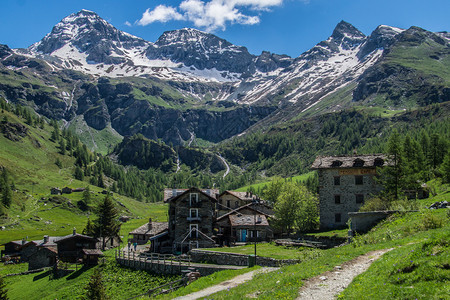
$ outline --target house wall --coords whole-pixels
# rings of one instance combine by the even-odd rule
[[[376,172],[375,168],[356,168],[352,169],[318,169],[319,182],[320,216],[320,227],[323,229],[340,227],[344,227],[348,219],[348,213],[358,211],[365,201],[371,197],[371,195],[379,193],[382,189],[382,186],[376,183],[375,178]],[[364,184],[360,185],[355,184],[355,176],[362,176]],[[356,195],[363,195],[363,203],[356,203]],[[340,185],[335,185],[334,177],[340,177]],[[335,203],[335,196],[340,195],[340,204]],[[336,220],[337,214],[340,214],[340,221]]]
[[[28,245],[21,250],[21,260],[26,262],[27,261],[28,261],[30,257],[38,251],[38,247],[33,243],[34,244]]]
[[[248,204],[248,202],[247,201],[243,201],[239,198],[233,195],[229,194],[225,194],[221,196],[220,196],[218,200],[219,205],[218,206],[218,216],[221,216],[231,211],[232,210],[244,205]],[[230,201],[230,206],[227,206],[227,201]],[[228,207],[229,209],[225,208]]]
[[[75,262],[77,258],[82,258],[81,249],[96,249],[96,241],[92,241],[88,239],[81,237],[74,237],[72,238],[58,242],[58,255],[62,261]]]
[[[46,249],[39,249],[39,250],[34,253],[34,254],[30,256],[29,261],[29,265],[28,269],[31,270],[37,269],[45,267],[49,267],[54,265],[56,261],[56,253],[53,252]]]
[[[196,244],[198,242],[200,247],[211,247],[215,244],[210,240],[198,234],[198,238],[192,237],[185,238],[188,233],[189,233],[191,224],[197,224],[200,231],[210,238],[213,234],[213,220],[215,203],[213,203],[209,197],[201,193],[191,192],[197,194],[199,199],[198,203],[190,203],[190,194],[189,192],[170,202],[169,209],[169,234],[170,240],[174,242],[177,245],[183,241],[187,244],[191,241]],[[194,219],[190,218],[190,209],[198,209],[198,219]]]

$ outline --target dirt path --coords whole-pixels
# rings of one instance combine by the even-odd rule
[[[370,252],[345,263],[340,266],[336,266],[333,271],[328,271],[305,282],[304,286],[300,289],[298,299],[319,299],[323,300],[330,299],[335,299],[352,281],[354,277],[366,271],[373,262],[392,249],[384,249]]]
[[[263,268],[239,275],[229,280],[222,282],[218,284],[196,292],[183,296],[175,298],[177,300],[187,300],[196,299],[209,296],[210,295],[226,289],[230,289],[235,287],[243,283],[252,279],[255,274],[271,272],[277,270],[278,268],[263,267]]]

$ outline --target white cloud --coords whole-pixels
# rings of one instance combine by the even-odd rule
[[[172,6],[158,5],[154,10],[150,11],[150,9],[148,9],[144,12],[142,17],[138,22],[139,25],[143,25],[144,26],[154,22],[167,22],[171,20],[182,20],[183,16],[179,13],[177,12],[175,8],[171,7]]]
[[[156,21],[165,22],[172,20],[187,20],[193,23],[196,27],[200,27],[208,31],[213,31],[217,29],[225,30],[227,25],[237,23],[239,24],[252,25],[259,23],[260,19],[259,15],[250,15],[243,12],[244,9],[249,9],[253,11],[266,11],[273,7],[282,5],[283,0],[192,0],[183,0],[177,8],[171,6],[159,5],[153,10],[147,9],[137,24],[144,26]]]
[[[128,21],[127,20],[124,24],[129,27],[130,27],[133,25]]]

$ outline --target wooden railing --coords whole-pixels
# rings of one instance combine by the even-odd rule
[[[148,253],[142,253],[137,255],[135,252],[117,251],[116,250],[115,255],[116,261],[125,261],[125,265],[132,267],[141,267],[145,269],[156,267],[166,270],[166,269],[173,270],[177,269],[180,273],[183,268],[189,268],[191,265],[191,260],[190,256],[177,256],[170,254]]]

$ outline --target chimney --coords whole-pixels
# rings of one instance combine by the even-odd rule
[[[247,190],[246,195],[247,199],[249,196],[249,192]]]
[[[151,230],[152,228],[152,220],[153,219],[149,218],[148,226],[148,230]]]
[[[48,235],[44,235],[44,239],[42,240],[44,240],[44,244],[48,243],[49,241],[49,236]]]
[[[177,195],[177,191],[174,187],[174,189],[172,189],[172,197],[178,196]]]
[[[73,231],[73,235],[76,235],[76,228],[74,226]]]
[[[23,246],[26,242],[26,239],[24,237],[22,240],[22,244]]]

